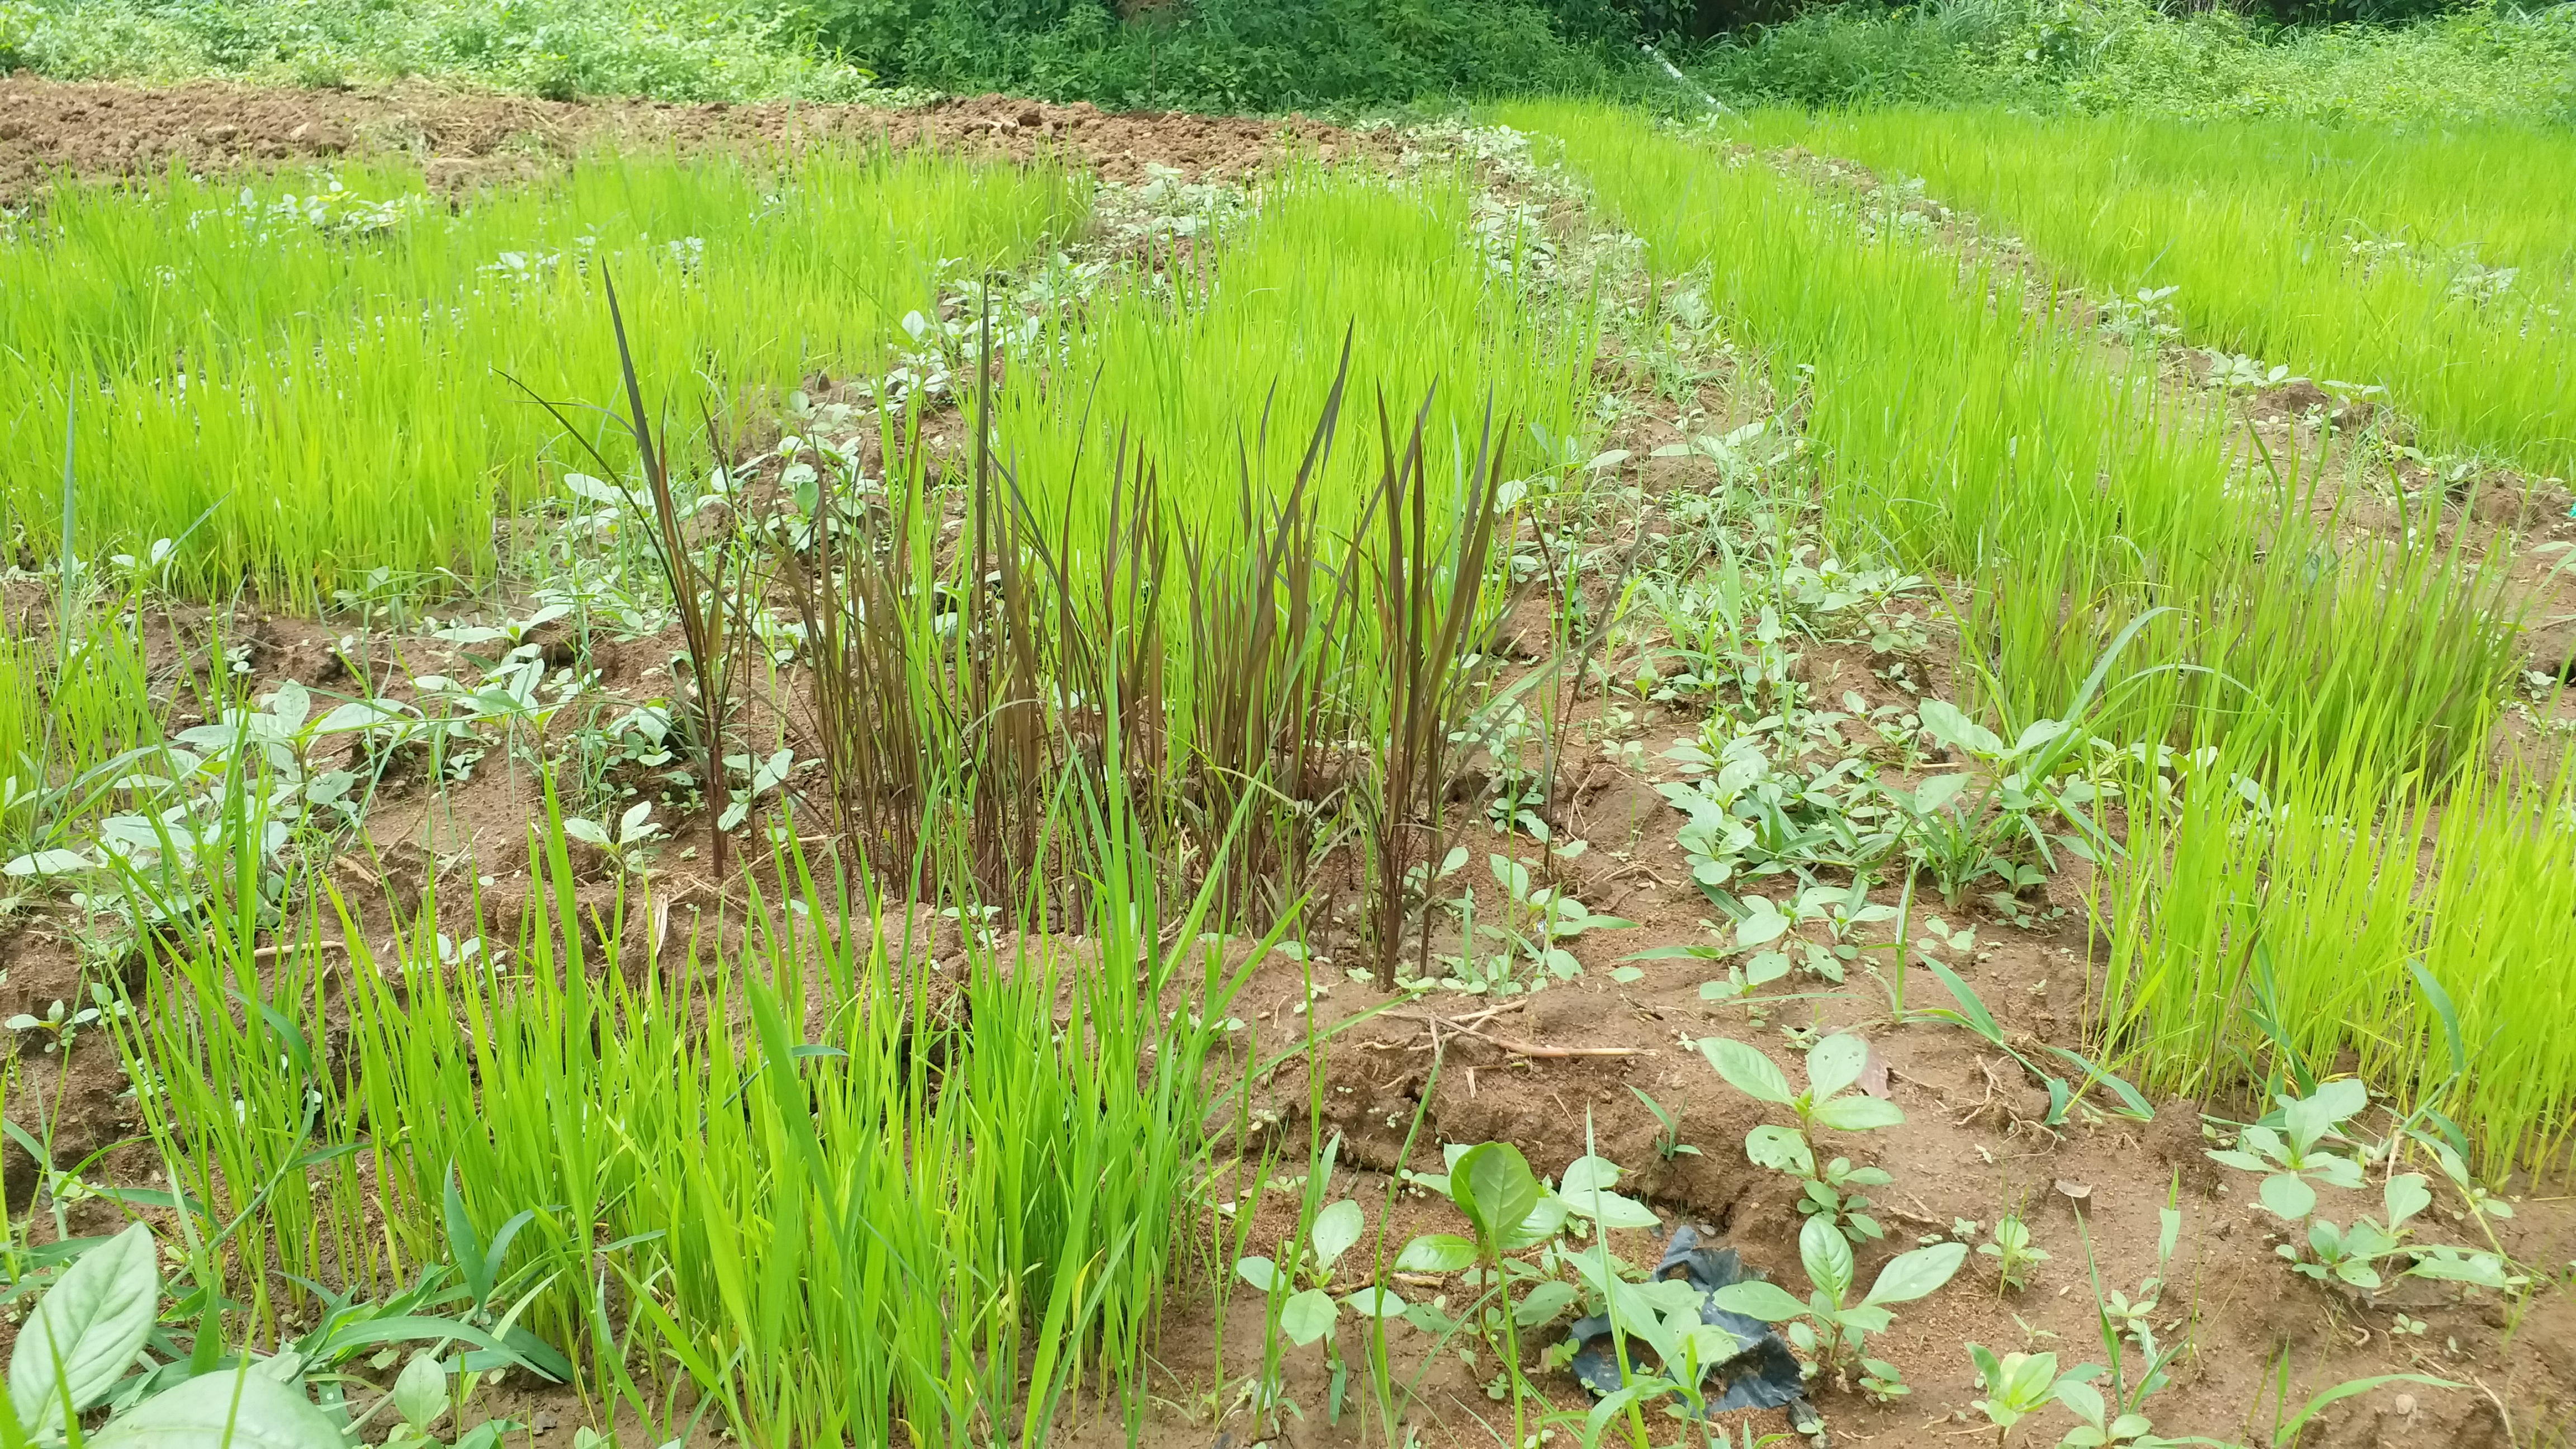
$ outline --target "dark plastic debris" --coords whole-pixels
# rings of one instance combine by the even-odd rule
[[[1744,1346],[1735,1356],[1703,1368],[1703,1385],[1709,1414],[1746,1409],[1788,1408],[1792,1424],[1804,1432],[1821,1418],[1807,1402],[1797,1362],[1773,1328],[1759,1320],[1704,1303],[1702,1321],[1723,1329]],[[1703,1293],[1765,1275],[1743,1267],[1734,1248],[1703,1248],[1696,1230],[1683,1225],[1675,1230],[1655,1273],[1659,1279],[1682,1278]],[[1576,1377],[1596,1394],[1606,1395],[1619,1389],[1620,1378],[1606,1313],[1577,1321],[1570,1330],[1581,1347],[1569,1364]],[[1632,1353],[1643,1344],[1631,1336]]]

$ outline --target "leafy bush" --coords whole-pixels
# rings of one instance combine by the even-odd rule
[[[2392,20],[2445,6],[2450,0],[2248,0],[2258,19],[2225,7],[2175,17],[2148,0],[1943,0],[1891,10],[1876,0],[1803,8],[1798,0],[744,0],[300,0],[0,0],[0,73],[21,66],[56,77],[161,80],[208,74],[302,85],[339,85],[427,75],[542,96],[635,95],[682,100],[854,97],[886,84],[1091,100],[1111,107],[1237,110],[1334,109],[1562,91],[1622,92],[1676,106],[1691,102],[1634,54],[1639,39],[1698,48],[1697,78],[1738,105],[1842,106],[1975,103],[2190,116],[2285,115],[2329,121],[2576,118],[2576,3],[2524,10],[2510,0],[2483,0],[2403,27],[2327,22]]]
[[[817,52],[806,15],[788,0],[469,0],[313,0],[286,6],[259,0],[0,0],[0,73],[19,66],[60,78],[163,81],[205,74],[302,85],[340,85],[426,75],[541,96],[638,95],[677,100],[740,100],[784,95],[831,100],[864,92],[872,80],[866,72]]]
[[[823,44],[893,80],[947,90],[1003,90],[1093,100],[1109,105],[1267,110],[1596,85],[1611,79],[1610,42],[1633,36],[1637,22],[1605,0],[1499,0],[1161,0],[1113,5],[1110,0],[817,0],[816,25]]]
[[[2399,122],[2576,118],[2576,4],[2528,10],[2489,0],[2410,26],[2331,25],[2284,29],[2224,8],[2176,17],[2143,0],[1937,0],[1925,6],[1889,11],[1871,4],[1815,9],[1703,53],[1695,70],[1704,85],[1738,103],[1828,107],[1976,103],[2201,117],[2272,115],[2328,121]],[[2405,5],[2415,0],[2274,0],[2304,15],[2338,16],[2342,6]]]
[[[37,16],[31,7],[16,0],[0,0],[0,75],[12,72],[26,65],[26,47]]]

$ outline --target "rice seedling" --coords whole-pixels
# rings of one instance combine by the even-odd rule
[[[2567,399],[2576,393],[2576,335],[2563,316],[2576,291],[2576,236],[2565,227],[2560,183],[2576,156],[2563,133],[2496,128],[2397,137],[2270,121],[2186,126],[2129,119],[1895,112],[1833,118],[1816,124],[1766,115],[1752,129],[1764,145],[1789,140],[1921,182],[1925,193],[2018,234],[2045,260],[2096,291],[2121,296],[2158,288],[2192,344],[2256,356],[2320,378],[2378,386],[2441,447],[2511,459],[2536,473],[2576,474]]]
[[[584,461],[557,424],[504,377],[549,398],[570,398],[617,370],[615,343],[592,279],[603,265],[618,269],[643,376],[679,379],[723,359],[704,386],[721,409],[763,392],[781,396],[814,371],[869,370],[907,312],[935,310],[948,271],[1008,264],[1081,222],[1086,184],[1054,166],[980,167],[933,153],[856,150],[777,157],[596,154],[547,182],[443,201],[401,163],[356,161],[327,172],[218,184],[175,174],[139,192],[67,183],[0,245],[0,289],[17,300],[0,319],[0,382],[11,398],[4,470],[10,519],[41,540],[61,499],[40,483],[74,388],[78,454],[88,475],[84,532],[103,551],[186,537],[172,580],[201,594],[245,581],[280,599],[315,607],[376,569],[485,581],[496,567],[495,513],[545,498]]]
[[[1582,108],[1517,107],[1500,113],[1551,135],[1606,209],[1644,237],[1659,273],[1707,277],[1709,300],[1765,346],[1780,393],[1805,399],[1829,534],[1959,576],[1955,609],[1988,704],[2017,732],[2064,701],[2133,621],[2149,620],[2126,647],[2095,731],[2114,737],[2173,737],[2195,713],[2287,740],[2348,733],[2455,752],[2476,736],[2512,665],[2494,580],[2477,557],[2422,547],[2344,549],[2318,514],[2320,479],[2291,472],[2245,478],[2217,418],[2160,404],[2148,367],[2107,358],[2054,315],[2025,313],[2015,289],[1981,264],[1945,257],[1911,239],[1889,214],[1841,206],[1760,161]]]
[[[31,851],[62,848],[74,827],[93,818],[124,789],[128,776],[148,769],[169,722],[155,687],[148,646],[150,568],[124,556],[57,570],[49,597],[29,601],[13,615],[0,604],[0,860],[9,860],[12,879],[42,872],[21,864]]]
[[[1706,270],[1713,300],[1801,371],[1780,383],[1811,400],[1805,426],[1825,467],[1826,518],[1905,557],[1963,577],[1954,605],[1985,702],[2016,736],[2089,677],[2105,698],[2085,724],[2100,749],[2128,745],[2162,768],[2182,750],[2223,741],[2227,769],[2165,818],[2154,812],[2155,770],[2131,787],[2118,925],[2097,1027],[2114,1069],[2134,1061],[2156,1088],[2207,1091],[2221,1083],[2218,1024],[2241,998],[2213,973],[2242,973],[2249,931],[2266,940],[2281,978],[2299,983],[2270,1019],[2299,1022],[2309,1063],[2352,1049],[2391,1079],[2422,1079],[2486,1125],[2493,1163],[2545,1156],[2564,1129],[2563,1063],[2516,1074],[2512,1105],[2468,1107],[2406,989],[2405,956],[2479,917],[2428,914],[2413,900],[2413,841],[2446,790],[2465,792],[2442,811],[2444,857],[2462,867],[2448,890],[2478,890],[2480,849],[2510,849],[2534,827],[2470,826],[2503,789],[2534,822],[2547,817],[2533,785],[2489,783],[2473,766],[2517,664],[2496,561],[2452,547],[2340,541],[2314,475],[2244,473],[2211,423],[2160,406],[2147,382],[2048,317],[2026,317],[1985,273],[1911,242],[1883,215],[1839,210],[1762,162],[1575,111],[1514,112],[1563,139],[1567,159],[1650,244],[1658,270]],[[2464,1001],[2524,952],[2425,962]],[[2368,972],[2347,971],[2346,927],[2385,941]],[[2246,895],[2259,879],[2281,900],[2268,906]],[[2301,866],[2315,850],[2350,867]],[[1924,395],[1935,378],[1961,400]]]
[[[2307,761],[2263,787],[2246,782],[2236,753],[2211,747],[2171,762],[2165,784],[2133,791],[2130,866],[2105,885],[2103,912],[2115,927],[2097,1001],[2100,1033],[2157,1087],[2203,1094],[2237,1074],[2297,1091],[2348,1058],[2360,1077],[2390,1093],[2400,1117],[2439,1113],[2495,1172],[2549,1162],[2567,1139],[2576,1068],[2549,1022],[2566,1007],[2555,937],[2558,911],[2576,909],[2576,873],[2569,870],[2569,772],[2465,770],[2447,781],[2350,753]]]
[[[1488,416],[1515,422],[1492,441],[1505,454],[1507,479],[1559,463],[1562,440],[1578,432],[1596,329],[1586,274],[1559,258],[1541,219],[1484,199],[1466,169],[1432,165],[1401,181],[1356,166],[1301,166],[1267,180],[1250,216],[1153,259],[1151,284],[1117,288],[1084,312],[1060,314],[1039,347],[1057,352],[1043,371],[1019,368],[995,399],[994,438],[1041,517],[1061,511],[1071,480],[1101,476],[1076,465],[1084,453],[1126,448],[1157,463],[1177,527],[1221,538],[1239,522],[1230,492],[1248,474],[1260,492],[1284,497],[1309,439],[1298,425],[1325,414],[1328,397],[1347,389],[1366,407],[1431,400],[1423,425],[1427,472],[1444,491],[1468,476]],[[1327,536],[1353,532],[1382,468],[1364,449],[1328,450],[1314,460],[1312,483]],[[1097,537],[1077,533],[1077,551],[1089,552]],[[1335,367],[1348,345],[1347,384]]]
[[[978,944],[962,981],[941,976],[870,876],[777,861],[786,897],[760,901],[738,946],[712,938],[671,973],[627,969],[619,919],[592,940],[560,832],[546,832],[517,940],[456,961],[434,948],[434,902],[380,954],[353,933],[346,971],[292,968],[265,992],[229,936],[212,932],[163,957],[143,1028],[127,1037],[134,1069],[168,1085],[146,1109],[151,1134],[208,1223],[239,1221],[233,1260],[377,1288],[452,1257],[462,1231],[493,1261],[462,1265],[485,1307],[494,1281],[532,1284],[517,1323],[582,1358],[588,1380],[654,1422],[653,1386],[614,1345],[637,1333],[741,1434],[767,1444],[906,1433],[935,1442],[1044,1439],[1081,1381],[1140,1413],[1142,1335],[1183,1242],[1181,1209],[1206,1169],[1204,1077],[1241,971],[1199,937],[1212,896],[1162,906],[1125,801],[1088,799],[1067,826],[1096,886],[1082,945],[1029,916],[1019,945]],[[347,1054],[327,1071],[315,1053],[326,1010],[348,1014]],[[382,1211],[382,1238],[351,1235],[365,1202]],[[262,1290],[244,1309],[265,1324],[280,1307]]]

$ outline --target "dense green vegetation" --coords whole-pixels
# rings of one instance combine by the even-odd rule
[[[2116,935],[2096,1029],[2155,1083],[2205,1091],[2232,1044],[2226,1004],[2252,980],[2264,1015],[2312,1062],[2359,1049],[2378,1077],[2421,1083],[2420,1107],[2460,1113],[2492,1154],[2541,1163],[2565,1140],[2564,1116],[2525,1105],[2564,1093],[2576,1067],[2551,1030],[2567,978],[2545,922],[2576,890],[2563,850],[2567,775],[2488,777],[2486,740],[2516,666],[2515,623],[2486,557],[2427,544],[2356,542],[2336,530],[2338,478],[2291,468],[2244,489],[2221,411],[2160,395],[2140,371],[2055,317],[1991,305],[1996,275],[1926,245],[1895,188],[1837,203],[1772,169],[1593,110],[1533,105],[1507,114],[1559,140],[1568,163],[1667,273],[1693,280],[1814,398],[1806,429],[1826,455],[1825,516],[1854,546],[1875,538],[1911,564],[1960,577],[1972,663],[2008,738],[2068,716],[2145,762],[2204,747],[2177,787],[2154,767],[2131,776],[2127,863],[2110,873]],[[2501,450],[2562,462],[2569,381],[2554,312],[2523,309],[2496,336],[2445,329],[2450,275],[2405,308],[2333,259],[2317,283],[2283,285],[2321,246],[2248,185],[2241,203],[2274,219],[2225,232],[2183,207],[2158,208],[2103,155],[2144,169],[2205,142],[2177,128],[2053,128],[1976,118],[1977,145],[1941,115],[1825,124],[1823,137],[2014,176],[2016,164],[2051,176],[1999,208],[2042,248],[2091,238],[2166,257],[2176,276],[2327,352],[2357,331],[2425,347],[2418,369],[2383,363],[2390,388]],[[2352,176],[2326,171],[2337,205],[2306,208],[2332,227],[2349,208],[2431,195],[2445,152],[2398,146]],[[2504,235],[2547,234],[2555,193],[2492,179],[2423,222],[2495,219]],[[2471,357],[2500,357],[2483,411],[2443,413],[2440,381]],[[2437,800],[2442,888],[2417,895],[2412,862]],[[2456,1067],[2462,1031],[2515,1071],[2474,1079]],[[2438,1010],[2411,998],[2409,971],[2427,972],[2452,1004]],[[2117,684],[2090,702],[2077,682],[2099,663]],[[2143,807],[2170,790],[2175,812]]]
[[[1947,0],[1911,7],[1683,3],[1679,0],[1210,0],[1138,5],[1102,0],[760,0],[431,0],[393,7],[374,0],[0,0],[0,64],[58,76],[166,79],[210,73],[314,85],[425,75],[549,96],[642,95],[682,99],[851,98],[881,87],[1006,91],[1121,106],[1267,110],[1445,105],[1480,96],[1573,90],[1623,92],[1671,108],[1685,100],[1634,52],[1638,39],[1664,40],[1719,96],[1739,105],[2005,104],[2038,110],[2140,111],[2177,116],[2287,115],[2319,120],[2564,119],[2576,111],[2576,5],[2497,0],[2417,16],[2408,6],[2281,3],[2250,17],[2222,7],[2173,17],[2144,0]]]
[[[2407,26],[2349,25],[2276,29],[2220,6],[2174,17],[2143,0],[1947,0],[1889,11],[1860,8],[1818,9],[1707,54],[1694,69],[1702,82],[1741,106],[1835,107],[2000,105],[2036,111],[2135,112],[2171,118],[2216,119],[2270,116],[2403,127],[2476,120],[2567,122],[2576,116],[2576,5],[2476,4]]]

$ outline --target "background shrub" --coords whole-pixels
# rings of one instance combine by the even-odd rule
[[[2416,122],[2576,118],[2576,3],[2529,9],[2487,0],[2409,25],[2349,24],[2286,26],[2224,8],[2172,16],[2143,0],[1936,0],[1894,11],[1864,4],[1814,10],[1705,48],[1692,68],[1705,86],[1738,104],[1824,108],[1900,104],[2007,104],[2026,108],[2200,116],[2281,115],[2324,121]],[[2378,0],[2320,0],[2324,3],[2370,5]],[[2309,0],[2261,0],[2303,7]]]
[[[1012,92],[1126,108],[1344,112],[1536,93],[1614,93],[1681,110],[1695,104],[1636,55],[1641,39],[1666,45],[1715,93],[1740,105],[2004,104],[2028,109],[2413,122],[2576,119],[2576,0],[2534,8],[2498,0],[2228,0],[2247,9],[2207,8],[2207,0],[1982,0],[1936,0],[1891,9],[1879,0],[1820,5],[1793,0],[0,0],[0,65],[68,78],[172,79],[206,74],[305,85],[364,83],[420,75],[544,96],[637,95],[679,100],[860,97],[889,87]]]

